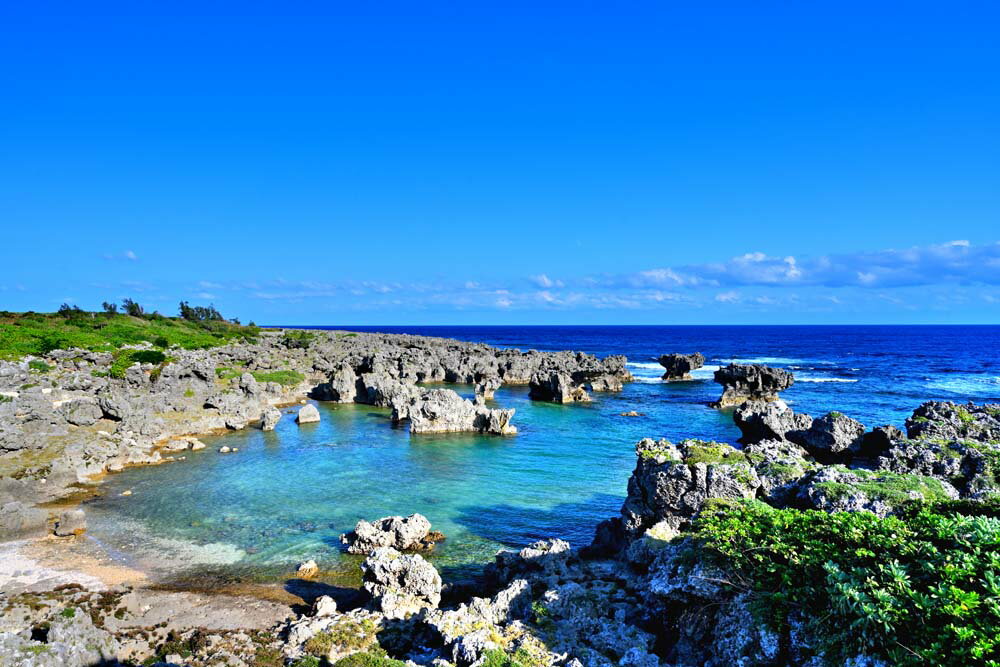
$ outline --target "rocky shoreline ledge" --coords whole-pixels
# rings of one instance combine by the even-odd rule
[[[989,664],[1000,657],[1000,406],[928,402],[918,407],[904,425],[868,428],[838,411],[815,417],[794,413],[777,395],[794,382],[790,373],[764,366],[730,366],[715,373],[742,437],[740,447],[702,440],[641,440],[620,515],[601,522],[589,546],[546,538],[515,552],[499,552],[476,590],[445,586],[435,568],[419,554],[439,539],[424,516],[371,518],[342,539],[364,558],[362,593],[347,601],[324,595],[298,614],[260,602],[249,612],[244,599],[210,598],[119,586],[93,591],[74,585],[1,596],[0,665],[156,664],[279,667],[434,665],[438,667],[789,665]],[[8,475],[0,481],[5,539],[85,531],[84,516],[49,513],[32,505],[71,494],[94,475],[128,465],[160,462],[193,445],[192,436],[216,429],[273,426],[273,406],[313,399],[383,406],[413,433],[465,430],[510,435],[513,411],[487,406],[488,395],[501,385],[530,385],[532,399],[568,403],[588,400],[589,392],[618,390],[630,379],[624,358],[505,350],[441,339],[335,332],[262,335],[259,341],[197,351],[170,350],[170,362],[133,364],[118,378],[101,375],[115,360],[79,350],[1,366],[0,447]],[[476,384],[476,400],[464,400],[450,390],[420,386],[431,381]]]

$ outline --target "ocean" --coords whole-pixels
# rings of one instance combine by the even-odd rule
[[[526,387],[503,388],[496,393],[496,405],[515,408],[519,435],[507,438],[469,435],[415,436],[391,424],[388,411],[360,405],[320,405],[322,422],[300,427],[286,414],[273,433],[250,429],[205,439],[208,448],[172,465],[129,469],[106,479],[102,496],[87,503],[90,536],[122,562],[149,572],[154,578],[204,587],[218,581],[281,582],[297,562],[313,557],[321,564],[326,582],[356,585],[358,558],[341,552],[338,538],[359,519],[420,512],[449,537],[430,557],[446,579],[466,578],[501,548],[517,548],[542,537],[561,537],[577,547],[589,542],[598,521],[618,513],[634,463],[634,444],[643,437],[678,439],[693,437],[734,443],[739,435],[730,413],[707,407],[721,392],[711,373],[725,363],[761,363],[792,370],[797,381],[782,396],[795,411],[818,415],[837,409],[871,427],[889,423],[898,425],[925,400],[1000,402],[1000,326],[450,326],[374,327],[333,326],[320,328],[408,333],[455,338],[526,350],[579,350],[599,355],[625,354],[636,380],[618,394],[595,394],[593,403],[563,406],[531,402]],[[663,383],[657,357],[666,353],[703,352],[707,363],[690,382]],[[214,451],[224,444],[241,451],[224,457]],[[472,387],[456,386],[458,392],[471,397]],[[620,416],[631,409],[642,417]]]

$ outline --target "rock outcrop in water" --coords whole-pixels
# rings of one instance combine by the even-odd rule
[[[714,372],[714,380],[723,386],[723,392],[719,400],[712,404],[712,407],[721,408],[737,406],[748,401],[778,401],[778,393],[792,386],[794,382],[793,374],[785,370],[757,364],[750,365],[730,364]]]
[[[445,433],[472,432],[499,435],[514,435],[518,431],[511,423],[515,410],[511,409],[491,409],[462,398],[453,390],[443,389],[434,389],[404,401],[394,402],[392,418],[395,424],[408,419],[411,433]]]
[[[444,539],[443,534],[431,530],[431,522],[418,512],[407,517],[392,516],[379,519],[373,522],[362,520],[357,523],[354,531],[341,535],[340,541],[347,546],[348,553],[367,554],[378,547],[390,547],[398,551],[424,551],[432,549],[436,543]]]
[[[692,354],[668,354],[660,356],[658,361],[665,369],[662,379],[669,381],[673,381],[688,380],[692,379],[691,371],[701,368],[704,364],[706,358],[700,353],[694,353]]]
[[[560,403],[589,402],[591,399],[582,382],[575,382],[569,374],[556,372],[536,373],[531,379],[529,396],[533,400]]]

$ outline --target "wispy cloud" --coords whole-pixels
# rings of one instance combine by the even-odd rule
[[[950,283],[1000,285],[1000,243],[975,246],[965,239],[936,245],[798,258],[794,256],[772,256],[759,251],[749,252],[722,262],[650,269],[631,274],[594,278],[592,282],[610,287],[654,287],[658,286],[687,287],[805,286],[882,288]]]
[[[105,253],[102,257],[106,260],[113,260],[138,261],[139,257],[133,250],[129,249],[119,253]]]

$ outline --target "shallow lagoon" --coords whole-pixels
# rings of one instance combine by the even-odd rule
[[[323,421],[299,427],[289,407],[275,431],[244,430],[206,439],[207,450],[187,453],[186,461],[161,466],[130,469],[106,479],[102,496],[87,503],[91,535],[122,562],[151,573],[156,578],[196,585],[223,580],[282,581],[299,561],[314,557],[324,569],[324,581],[356,583],[358,558],[340,552],[339,536],[359,519],[420,512],[449,537],[430,557],[447,578],[463,579],[502,547],[519,547],[541,537],[560,537],[575,545],[588,544],[598,521],[618,513],[634,461],[634,443],[643,437],[700,437],[732,442],[739,436],[729,414],[706,407],[720,392],[711,378],[712,367],[734,358],[759,361],[792,369],[801,380],[783,395],[796,410],[819,414],[836,408],[871,425],[889,422],[899,424],[919,402],[931,398],[988,400],[1000,393],[993,353],[997,329],[972,327],[962,330],[897,328],[886,335],[859,327],[850,333],[782,328],[784,338],[751,330],[669,331],[670,340],[652,339],[647,331],[634,340],[620,332],[551,336],[536,347],[628,354],[637,380],[619,394],[595,394],[593,403],[564,406],[530,402],[526,386],[498,390],[495,404],[518,409],[514,421],[520,432],[511,437],[461,435],[417,436],[391,424],[388,411],[360,405],[318,404]],[[662,350],[718,350],[693,382],[661,383],[653,355]],[[226,444],[240,452],[223,456],[215,450]],[[630,409],[645,413],[637,419],[619,416]],[[524,343],[484,337],[490,343]],[[453,387],[470,397],[471,386]]]

